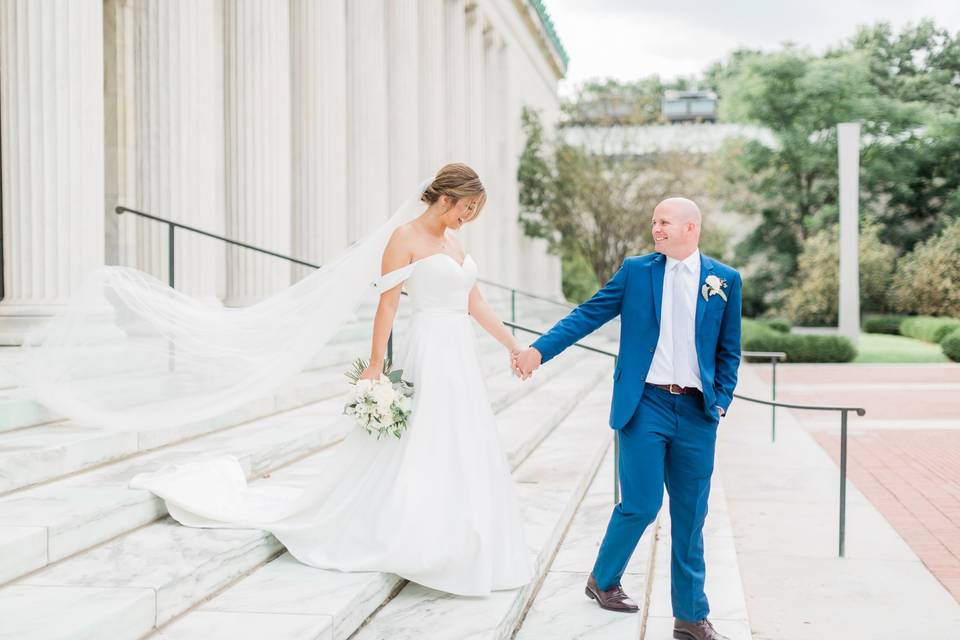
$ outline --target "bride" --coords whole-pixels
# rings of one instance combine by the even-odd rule
[[[486,394],[470,317],[514,355],[520,346],[476,288],[477,266],[452,233],[478,216],[487,198],[477,174],[465,164],[444,166],[419,197],[427,210],[393,229],[382,253],[379,304],[375,315],[369,364],[361,377],[375,379],[383,368],[384,354],[404,283],[412,299],[413,314],[396,362],[415,387],[411,420],[401,438],[375,439],[356,426],[338,447],[321,474],[305,490],[271,485],[268,481],[249,487],[237,458],[226,456],[165,468],[133,477],[131,487],[149,490],[165,500],[171,516],[188,527],[256,527],[272,532],[300,562],[316,567],[346,571],[377,571],[393,573],[426,586],[454,594],[474,596],[522,586],[532,577],[532,560],[524,540],[518,501],[507,462],[498,442],[493,413]]]

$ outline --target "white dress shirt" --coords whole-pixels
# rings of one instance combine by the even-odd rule
[[[696,387],[702,391],[695,341],[695,319],[701,266],[699,249],[682,261],[667,257],[663,285],[659,336],[653,360],[645,381],[656,384],[675,384],[686,387]],[[683,294],[675,299],[675,292]]]

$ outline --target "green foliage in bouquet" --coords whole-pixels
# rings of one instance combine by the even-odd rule
[[[389,359],[385,359],[383,366],[383,374],[389,378],[391,383],[395,384],[402,383],[406,386],[412,389],[413,384],[402,380],[403,369],[394,370],[396,371],[391,370],[392,364]],[[368,366],[368,362],[362,358],[357,358],[353,363],[351,369],[344,374],[355,384],[359,379]]]

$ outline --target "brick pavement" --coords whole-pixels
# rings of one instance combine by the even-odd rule
[[[960,602],[960,430],[883,430],[850,435],[848,443],[848,477],[880,511],[935,576],[940,580],[956,599]],[[815,438],[839,463],[839,436],[822,431],[813,434]]]
[[[778,368],[778,382],[789,386],[777,398],[788,403],[864,406],[871,421],[909,419],[916,422],[913,428],[856,429],[856,416],[851,417],[848,453],[849,478],[878,509],[955,599],[960,600],[960,429],[923,428],[925,420],[960,420],[960,392],[924,389],[923,384],[960,383],[960,365],[786,365]],[[835,460],[839,461],[839,425],[825,428],[824,415],[794,410],[793,415],[813,432],[815,438]],[[862,385],[866,383],[883,385],[883,389],[844,389],[844,385]],[[769,367],[755,367],[755,371],[769,381]],[[902,388],[894,392],[889,389],[890,382],[902,384]],[[837,388],[823,389],[823,384],[834,384]],[[805,390],[804,385],[817,385]]]

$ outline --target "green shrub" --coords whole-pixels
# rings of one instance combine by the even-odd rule
[[[856,350],[850,340],[841,336],[814,335],[783,333],[772,329],[760,321],[743,319],[741,344],[744,351],[778,351],[787,353],[787,362],[851,362],[856,356]]]
[[[807,238],[799,255],[796,277],[784,293],[784,312],[795,324],[811,326],[836,326],[838,318],[839,276],[839,228],[835,225]],[[864,223],[860,231],[859,264],[861,308],[867,312],[881,312],[887,309],[887,296],[896,256],[896,249],[882,243],[878,236],[878,228],[875,224]]]
[[[881,334],[900,335],[900,324],[908,317],[900,314],[871,314],[865,316],[863,322],[863,331],[869,333]]]
[[[924,316],[906,318],[901,324],[900,331],[902,335],[932,343],[939,343],[950,333],[960,327],[960,320],[953,318],[943,318]]]
[[[944,354],[953,361],[960,362],[960,329],[955,329],[944,337],[944,338],[941,342],[941,346]]]
[[[786,334],[790,333],[792,327],[789,321],[782,319],[765,319],[760,321],[765,326],[769,329],[776,332]]]
[[[580,255],[566,255],[562,255],[562,288],[564,296],[568,301],[578,304],[583,302],[592,296],[599,288],[599,284],[592,268],[586,260]]]
[[[891,299],[898,310],[913,314],[946,317],[960,317],[960,287],[956,281],[960,271],[960,217],[946,227],[940,235],[916,246],[913,252],[904,256],[898,261],[891,288]]]

